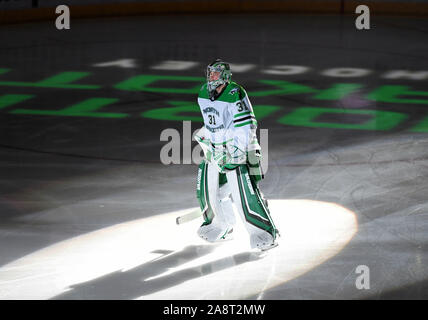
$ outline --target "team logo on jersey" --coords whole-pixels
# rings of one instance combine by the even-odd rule
[[[212,107],[208,107],[202,110],[204,112],[202,113],[207,113],[212,112],[216,114],[218,116],[219,116],[219,112],[214,108]]]
[[[204,126],[211,132],[214,133],[221,130],[225,128],[223,124],[217,127],[211,127],[207,125]]]
[[[239,93],[240,89],[237,87],[235,88],[234,88],[231,90],[230,90],[229,94],[232,95],[236,93]]]

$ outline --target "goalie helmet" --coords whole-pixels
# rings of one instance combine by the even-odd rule
[[[207,88],[210,93],[214,92],[217,87],[223,84],[230,82],[232,73],[231,72],[229,63],[225,62],[220,59],[217,59],[211,63],[207,67],[206,75],[207,79]]]

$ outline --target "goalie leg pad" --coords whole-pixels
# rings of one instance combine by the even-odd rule
[[[210,207],[208,188],[208,181],[207,177],[208,169],[208,161],[203,160],[199,166],[198,171],[196,191],[196,195],[206,224],[210,224],[214,216],[214,212],[211,206]]]
[[[227,178],[231,188],[233,201],[236,205],[239,213],[250,236],[250,243],[252,248],[256,247],[262,250],[265,250],[275,246],[275,242],[278,232],[271,217],[270,212],[260,192],[257,184],[249,173],[249,169],[247,165],[240,165],[236,170],[227,172]]]
[[[225,183],[220,189],[219,182],[219,173],[215,166],[208,162],[203,161],[199,167],[198,174],[197,195],[204,218],[204,222],[198,230],[198,235],[202,238],[210,242],[221,240],[226,240],[226,238],[231,238],[231,234],[233,230],[233,226],[235,222],[233,210],[229,195],[230,193],[229,186]]]

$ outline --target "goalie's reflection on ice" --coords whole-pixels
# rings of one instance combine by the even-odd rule
[[[171,269],[213,252],[218,243],[214,245],[191,245],[184,248],[180,251],[174,252],[167,250],[157,250],[151,253],[160,253],[162,256],[125,272],[117,271],[93,280],[83,283],[71,286],[71,290],[52,298],[55,299],[69,299],[73,300],[80,299],[132,299],[150,294],[172,287],[189,280],[208,275],[212,273],[252,261],[258,260],[264,254],[257,252],[243,252],[193,267],[186,268],[176,272],[166,273]]]

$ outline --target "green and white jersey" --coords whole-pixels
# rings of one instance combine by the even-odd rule
[[[198,97],[198,102],[203,117],[205,130],[208,139],[215,144],[225,144],[235,146],[244,151],[250,151],[260,149],[257,139],[256,133],[257,125],[257,121],[254,114],[253,109],[246,92],[241,86],[234,82],[230,82],[220,95],[214,101],[210,100],[206,83],[201,87]]]

